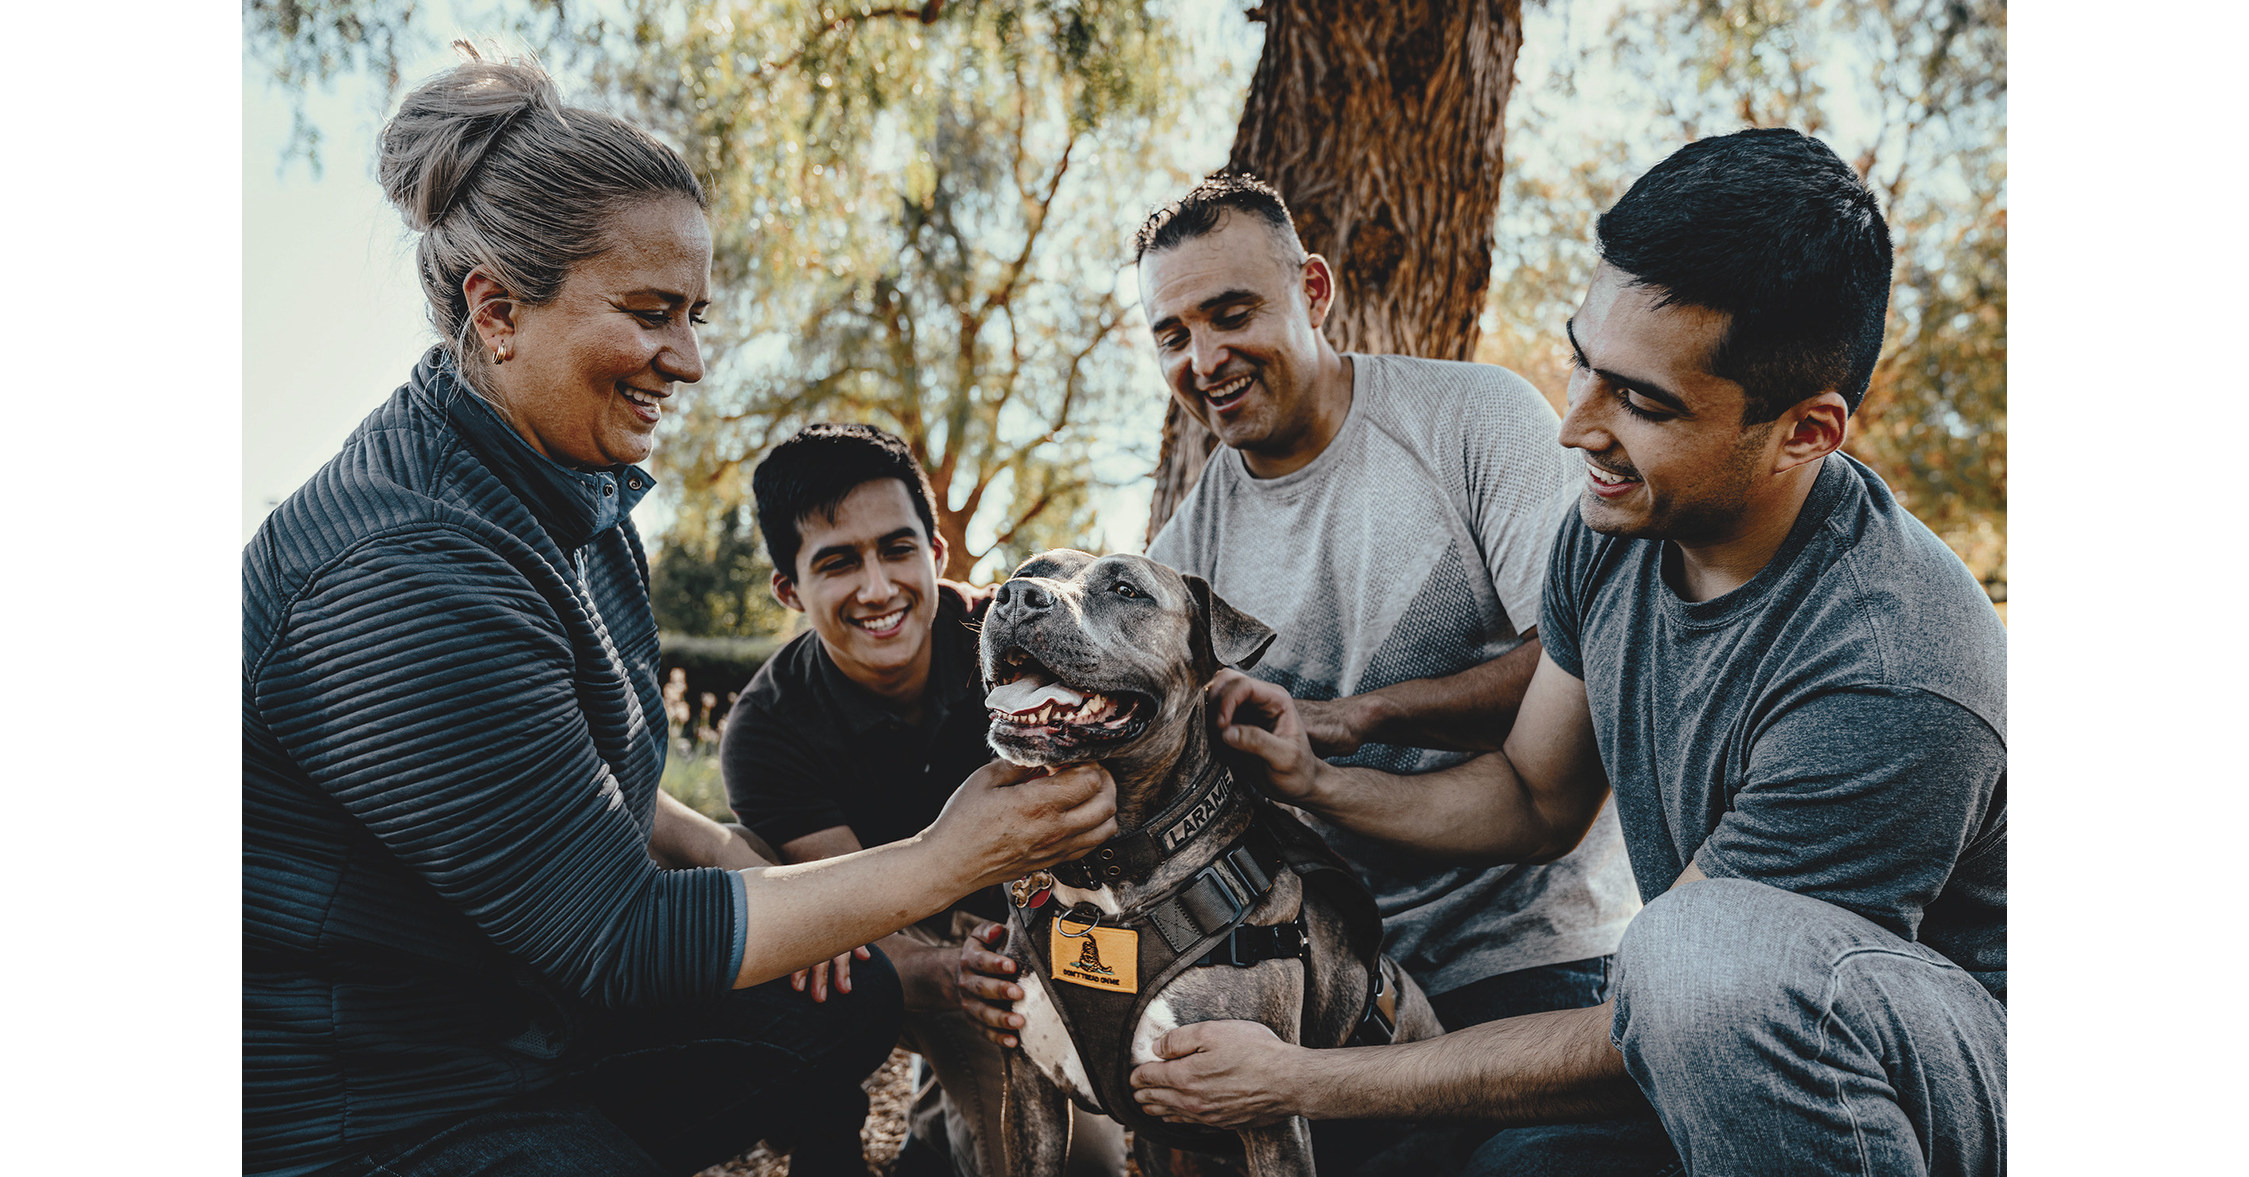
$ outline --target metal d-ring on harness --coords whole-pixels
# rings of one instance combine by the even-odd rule
[[[1369,990],[1363,1011],[1345,1042],[1306,1043],[1317,1047],[1387,1043],[1394,1032],[1397,983],[1387,974],[1392,965],[1380,956],[1380,919],[1364,883],[1312,832],[1291,816],[1235,786],[1216,764],[1149,825],[1052,872],[1073,888],[1094,889],[1113,881],[1143,878],[1164,856],[1225,814],[1251,809],[1249,829],[1159,901],[1137,911],[1109,917],[1087,902],[1061,912],[1036,889],[1022,893],[1012,916],[1042,977],[1059,975],[1048,951],[1048,933],[1087,944],[1097,926],[1131,931],[1137,938],[1135,994],[1057,982],[1048,989],[1095,1088],[1089,1110],[1105,1112],[1142,1134],[1174,1146],[1227,1154],[1239,1149],[1238,1137],[1230,1132],[1168,1124],[1141,1113],[1126,1083],[1131,1037],[1149,1001],[1187,967],[1248,967],[1268,961],[1306,958],[1311,947],[1302,906],[1288,922],[1266,925],[1243,923],[1284,870],[1292,870],[1343,912],[1350,950],[1368,967]]]

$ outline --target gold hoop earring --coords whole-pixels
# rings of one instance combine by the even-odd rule
[[[508,344],[502,343],[495,348],[495,362],[500,363],[505,363],[511,356],[511,349]]]

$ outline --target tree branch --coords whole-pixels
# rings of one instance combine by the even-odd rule
[[[831,20],[811,34],[797,50],[784,59],[761,62],[757,69],[750,71],[744,78],[754,80],[794,66],[820,41],[836,31],[849,27],[855,32],[858,27],[872,20],[884,18],[909,18],[925,25],[933,24],[942,10],[944,0],[930,0],[919,8],[895,7],[876,9],[861,13],[848,13]]]

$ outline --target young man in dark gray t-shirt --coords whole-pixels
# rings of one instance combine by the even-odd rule
[[[1626,932],[1609,1001],[1598,1007],[1505,1019],[1424,1042],[1351,1051],[1303,1051],[1246,1022],[1205,1022],[1172,1031],[1133,1078],[1144,1107],[1166,1117],[1230,1127],[1283,1115],[1472,1116],[1511,1124],[1477,1150],[1471,1172],[1646,1173],[1681,1161],[1694,1173],[1999,1173],[2005,1151],[2005,634],[1967,570],[1864,467],[1838,451],[1878,356],[1892,251],[1874,196],[1817,140],[1774,128],[1690,143],[1644,177],[1597,223],[1602,262],[1569,329],[1576,364],[1560,440],[1585,460],[1583,493],[1550,558],[1540,628],[1547,647],[1502,751],[1414,779],[1320,763],[1285,692],[1233,673],[1212,685],[1224,738],[1266,763],[1270,791],[1360,835],[1439,858],[1545,862],[1576,844],[1612,790],[1645,907]]]

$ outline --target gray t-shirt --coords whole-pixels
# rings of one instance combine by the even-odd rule
[[[1840,453],[1827,458],[1793,529],[1771,562],[1744,586],[1708,602],[1683,602],[1662,577],[1665,543],[1596,534],[1573,513],[1561,527],[1547,581],[1541,636],[1554,663],[1584,680],[1600,750],[1643,896],[1652,900],[1693,861],[1707,876],[1757,881],[1836,904],[1947,956],[2005,999],[2005,632],[1994,608],[1958,558],[1897,503],[1877,475]]]
[[[1147,552],[1151,559],[1206,578],[1220,595],[1273,627],[1279,636],[1252,672],[1301,698],[1328,699],[1459,672],[1508,652],[1535,623],[1546,560],[1575,467],[1557,441],[1558,420],[1531,384],[1501,367],[1391,356],[1353,355],[1354,398],[1348,417],[1330,445],[1305,468],[1274,479],[1254,479],[1232,449],[1220,449]],[[1445,867],[1330,826],[1321,832],[1367,878],[1385,918],[1386,950],[1436,994],[1495,974],[1611,953],[1639,905],[1612,807],[1606,806],[1584,843],[1560,861],[1543,866]],[[1460,762],[1469,754],[1373,744],[1335,762],[1416,775]]]

